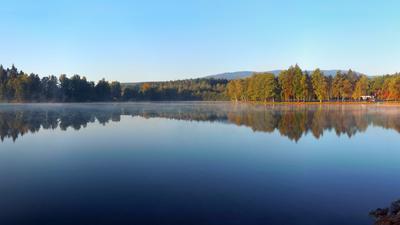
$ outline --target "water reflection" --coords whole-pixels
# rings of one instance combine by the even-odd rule
[[[59,129],[64,130],[71,128],[78,130],[84,128],[90,123],[100,123],[105,125],[110,121],[120,121],[121,116],[137,116],[147,118],[162,118],[189,121],[205,121],[226,123],[249,127],[254,131],[269,132],[277,131],[283,136],[287,137],[291,140],[297,141],[306,134],[311,133],[317,140],[327,131],[334,131],[338,136],[345,135],[352,138],[356,133],[365,131],[370,126],[376,126],[395,130],[400,132],[400,108],[393,106],[370,105],[261,105],[231,104],[227,103],[133,103],[129,104],[44,104],[0,105],[0,140],[9,139],[15,140],[24,134],[37,132],[41,129]]]

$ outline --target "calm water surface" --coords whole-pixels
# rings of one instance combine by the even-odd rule
[[[181,225],[194,224],[227,225],[231,224],[312,225],[350,225],[373,224],[368,215],[369,210],[384,206],[400,197],[400,107],[372,105],[319,105],[298,106],[290,105],[258,106],[224,103],[133,103],[129,104],[44,104],[0,105],[0,220],[0,224],[20,225],[31,224],[146,224]]]

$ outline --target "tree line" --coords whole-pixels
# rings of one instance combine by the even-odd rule
[[[0,102],[85,102],[108,101],[159,101],[204,100],[215,101],[222,100],[249,101],[279,101],[290,102],[331,101],[350,101],[359,100],[363,97],[368,96],[374,100],[400,101],[400,74],[370,77],[356,73],[350,70],[346,72],[338,71],[335,76],[326,76],[321,70],[317,69],[311,72],[303,71],[298,65],[292,66],[286,70],[281,71],[278,76],[267,73],[257,73],[248,78],[229,81],[225,79],[208,79],[204,78],[159,82],[154,82],[123,84],[117,81],[110,82],[103,79],[97,82],[89,81],[84,76],[76,75],[69,77],[62,75],[58,77],[52,75],[40,78],[38,74],[28,74],[18,70],[14,65],[10,68],[5,69],[0,64]]]
[[[279,101],[290,102],[331,101],[355,101],[367,98],[371,98],[375,100],[396,101],[400,100],[400,74],[398,73],[392,75],[378,76],[370,77],[356,73],[351,70],[346,72],[338,71],[335,76],[326,76],[319,68],[310,73],[306,71],[302,71],[298,64],[282,71],[277,77],[273,74],[267,73],[257,73],[248,78],[233,80],[228,83],[226,93],[231,100],[240,101]]]
[[[222,100],[228,100],[226,93],[226,86],[229,80],[221,79],[210,79],[201,78],[197,79],[193,79],[159,82],[150,82],[125,85],[123,93],[123,99],[130,101],[139,101],[143,100],[150,101],[169,101],[192,100],[194,101],[199,100],[207,100],[211,101]]]
[[[65,75],[61,75],[58,79],[55,75],[40,78],[39,75],[31,73],[29,75],[17,69],[14,65],[10,68],[4,69],[2,65],[0,65],[0,100],[4,102],[74,102],[97,101],[110,101],[120,99],[121,95],[121,84],[118,82],[108,82],[103,79],[96,83],[89,81],[84,77],[77,75],[75,75],[69,78]]]
[[[0,64],[0,101],[5,102],[84,102],[107,101],[150,101],[173,100],[227,100],[225,92],[227,80],[204,79],[179,80],[177,81],[140,83],[131,85],[125,85],[116,81],[110,82],[103,79],[97,82],[89,81],[84,76],[76,75],[69,77],[62,75],[58,77],[52,75],[40,78],[38,74],[28,74],[18,70],[14,65],[10,68],[5,69]]]

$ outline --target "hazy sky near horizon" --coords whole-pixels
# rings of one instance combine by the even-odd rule
[[[7,67],[14,63],[19,68],[29,73],[34,72],[41,75],[80,74],[91,80],[106,79],[126,82],[135,81],[182,79],[224,72],[247,70],[263,71],[286,68],[292,64],[298,63],[303,69],[345,69],[349,68],[372,75],[400,71],[400,1],[392,0],[379,1],[373,0],[280,0],[200,0],[196,1],[184,0],[149,0],[145,1],[89,0],[85,1],[69,0],[52,1],[48,0],[0,0],[2,10],[0,14],[0,63]]]

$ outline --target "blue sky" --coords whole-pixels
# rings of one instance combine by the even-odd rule
[[[305,0],[258,1],[252,0],[211,0],[185,1],[173,0],[121,1],[96,0],[80,1],[20,0],[6,1],[0,0],[1,7],[0,18],[0,63],[8,67],[13,63],[26,72],[34,72],[43,75],[77,74],[84,75],[91,80],[105,79],[125,81],[169,80],[195,77],[229,71],[250,70],[262,71],[285,68],[297,62],[303,69],[313,69],[317,67],[324,69],[352,69],[373,75],[400,71],[400,1],[390,0],[381,1],[373,0],[327,0],[323,1]]]

